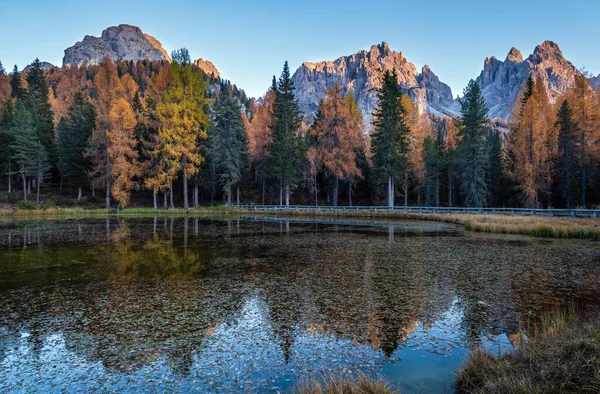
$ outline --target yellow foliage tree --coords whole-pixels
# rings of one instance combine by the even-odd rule
[[[191,65],[187,50],[183,49],[175,52],[171,69],[171,80],[157,107],[157,112],[161,125],[159,132],[159,138],[161,142],[161,148],[165,164],[163,170],[168,178],[172,181],[181,169],[183,176],[183,193],[184,209],[189,209],[188,188],[188,181],[190,177],[198,173],[200,165],[204,159],[201,150],[202,141],[206,139],[210,119],[206,111],[209,101],[205,94],[206,88],[201,70]]]

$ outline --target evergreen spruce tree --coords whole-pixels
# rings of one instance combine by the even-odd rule
[[[501,201],[503,166],[504,168],[504,153],[502,147],[501,135],[499,130],[495,129],[490,131],[487,137],[487,141],[489,154],[489,159],[488,174],[489,184],[491,189],[492,205],[497,207],[500,206]]]
[[[47,174],[49,165],[46,151],[36,134],[32,118],[28,110],[22,102],[18,100],[12,121],[12,125],[9,132],[13,137],[11,148],[14,152],[15,161],[18,166],[18,172],[21,176],[23,183],[24,197],[24,201],[28,202],[27,193],[27,180],[32,177],[36,179],[37,187],[37,202],[39,202],[39,185],[45,178]]]
[[[37,57],[28,70],[27,75],[28,91],[26,97],[26,104],[32,117],[33,124],[39,139],[39,140],[49,153],[53,147],[54,130],[53,119],[53,113],[51,105],[49,101],[49,88],[45,78],[44,72],[41,66],[41,63]]]
[[[2,173],[7,176],[8,192],[12,193],[12,176],[14,173],[14,153],[11,146],[13,141],[13,136],[9,131],[11,127],[14,110],[13,100],[7,97],[0,110],[0,164]]]
[[[221,84],[220,96],[215,104],[214,111],[213,127],[209,131],[213,134],[209,136],[211,148],[210,150],[211,160],[216,169],[220,183],[227,196],[227,205],[232,204],[232,186],[240,183],[244,169],[247,165],[248,160],[247,143],[247,136],[241,115],[241,108],[237,100],[230,95],[227,84]]]
[[[11,84],[11,97],[18,99],[24,98],[25,92],[22,86],[21,75],[18,69],[17,65],[14,65],[13,71],[11,75],[10,86]]]
[[[439,207],[441,202],[442,180],[446,170],[446,152],[443,129],[437,126],[435,138],[428,136],[425,138],[423,146],[423,159],[425,166],[425,189],[426,205]]]
[[[460,99],[461,111],[461,117],[456,121],[459,128],[459,152],[461,172],[461,189],[464,205],[471,207],[486,207],[489,191],[487,177],[487,173],[489,166],[489,153],[486,141],[486,132],[488,128],[488,111],[480,86],[472,79],[464,91],[464,97]]]
[[[298,132],[301,126],[301,119],[300,110],[294,92],[294,86],[287,61],[286,61],[278,83],[273,79],[273,88],[275,92],[271,125],[272,141],[268,146],[269,156],[269,171],[279,184],[280,196],[280,204],[283,204],[283,193],[285,193],[285,205],[289,205],[290,188],[297,183],[299,177],[298,164],[301,154]]]
[[[410,131],[406,123],[406,112],[401,100],[402,94],[395,71],[391,74],[386,71],[383,77],[382,85],[378,92],[378,105],[374,113],[374,131],[372,135],[371,148],[373,156],[373,164],[375,172],[379,179],[387,182],[387,202],[389,207],[394,207],[395,180],[399,177],[406,177],[408,170],[408,135]]]
[[[58,168],[61,175],[61,185],[63,180],[68,180],[73,186],[77,186],[78,190],[78,201],[81,199],[83,186],[88,182],[88,174],[91,168],[91,159],[83,154],[88,149],[88,142],[96,125],[96,114],[95,109],[91,102],[87,99],[83,91],[80,90],[74,94],[71,104],[68,108],[66,118],[61,118],[57,127],[57,137],[56,148],[58,159]]]
[[[578,164],[577,160],[580,156],[576,126],[573,120],[573,113],[570,107],[568,100],[564,100],[561,105],[557,114],[557,120],[556,125],[559,131],[558,138],[558,148],[557,171],[561,196],[564,200],[567,209],[572,208],[578,201],[578,194],[579,190],[578,183]]]

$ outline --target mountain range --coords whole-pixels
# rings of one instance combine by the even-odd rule
[[[377,103],[377,90],[380,86],[383,72],[396,70],[401,87],[412,99],[421,112],[426,111],[437,116],[453,116],[459,114],[460,106],[449,86],[441,81],[427,65],[420,70],[400,52],[392,50],[385,41],[368,49],[335,59],[314,63],[305,61],[293,74],[297,98],[307,124],[311,122],[319,102],[329,87],[338,82],[345,93],[352,91],[367,122],[371,124],[371,115]],[[530,73],[541,77],[552,101],[567,89],[580,71],[564,57],[558,45],[551,41],[546,41],[536,47],[525,60],[517,48],[511,48],[503,61],[493,56],[485,59],[482,71],[476,79],[482,90],[492,118],[510,119],[512,108],[522,86]],[[142,32],[139,27],[124,24],[107,28],[99,37],[85,36],[83,40],[66,49],[62,66],[98,64],[106,55],[113,60],[129,60],[136,61],[142,59],[171,61],[169,55],[156,38]],[[200,58],[193,62],[206,73],[220,78],[220,73],[212,62]],[[593,87],[600,87],[600,75],[589,79]]]

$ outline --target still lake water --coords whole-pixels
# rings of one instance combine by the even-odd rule
[[[496,236],[467,233],[451,225],[429,222],[300,222],[272,219],[211,220],[163,217],[154,219],[103,219],[0,223],[0,392],[141,392],[167,391],[190,392],[286,392],[303,376],[327,373],[350,375],[360,372],[383,377],[404,392],[453,392],[453,378],[473,346],[484,346],[495,352],[509,351],[519,343],[519,329],[535,323],[543,313],[569,303],[594,307],[600,304],[600,244],[589,241],[542,240],[518,236]]]

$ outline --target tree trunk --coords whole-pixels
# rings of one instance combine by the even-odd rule
[[[336,176],[334,176],[334,180],[333,197],[333,206],[338,206],[338,202],[339,186],[339,178]]]
[[[184,210],[188,211],[189,210],[188,191],[188,187],[187,170],[184,161],[183,166],[183,184],[184,204]]]
[[[403,181],[404,202],[404,207],[406,208],[408,204],[408,175],[405,173]]]
[[[157,195],[156,186],[154,186],[153,189],[153,205],[154,209],[157,209]]]
[[[349,181],[348,193],[349,205],[351,207],[353,206],[352,199],[352,181]]]
[[[167,192],[165,191],[163,194],[164,200],[163,207],[166,209],[168,206],[167,200],[168,200],[167,196]]]
[[[279,201],[279,205],[282,206],[283,204],[283,185],[280,185],[280,190]]]
[[[8,179],[8,193],[11,193],[12,191],[12,177],[9,172]]]
[[[95,187],[90,188],[93,190],[91,190],[92,192],[92,197],[95,197]]]
[[[388,202],[388,207],[391,208],[392,208],[394,204],[393,199],[393,178],[394,177],[390,176],[388,178],[388,194],[387,198]]]
[[[173,182],[171,179],[170,184],[169,194],[170,198],[170,208],[173,209],[174,209],[173,192]]]
[[[290,188],[289,186],[290,185],[286,186],[285,191],[286,202],[286,207],[289,207]]]
[[[78,195],[77,200],[78,202],[81,201],[82,195],[82,189],[80,185],[78,188]]]
[[[28,179],[27,182],[27,192],[30,193],[31,193],[31,179]]]
[[[24,199],[24,203],[26,203],[28,202],[27,195],[27,181],[25,175],[22,175],[23,183]]]
[[[39,204],[40,187],[40,183],[39,180],[40,179],[36,180],[36,203]]]
[[[199,205],[199,201],[198,196],[199,196],[198,189],[199,189],[197,183],[194,188],[194,207],[196,207],[196,209]]]
[[[105,197],[106,201],[105,200],[106,209],[110,209],[110,163],[108,153],[106,156],[106,193]]]
[[[227,187],[227,205],[230,206],[231,204],[231,187],[230,183]]]

